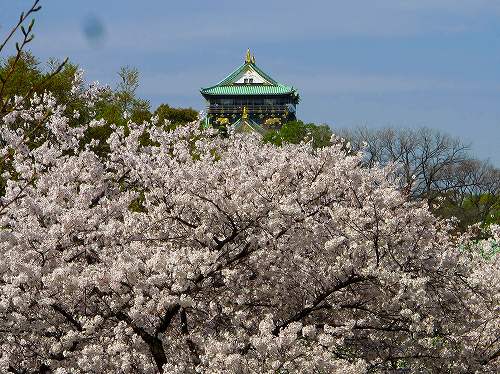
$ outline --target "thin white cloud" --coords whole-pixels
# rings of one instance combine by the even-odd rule
[[[117,48],[128,48],[133,47],[143,50],[160,47],[169,49],[180,48],[188,43],[211,43],[215,46],[235,40],[268,40],[276,42],[284,42],[296,40],[324,39],[351,36],[388,37],[402,37],[462,32],[482,27],[475,19],[477,12],[490,13],[500,7],[489,0],[396,0],[364,1],[356,0],[351,2],[327,1],[319,1],[310,6],[303,2],[283,1],[268,2],[254,1],[252,7],[243,7],[240,3],[218,4],[212,8],[206,8],[194,13],[190,12],[173,16],[166,14],[152,14],[146,19],[114,18],[109,28],[109,44]]]
[[[173,52],[202,45],[220,46],[231,42],[268,41],[276,43],[315,40],[330,40],[341,37],[393,37],[400,38],[425,35],[462,33],[488,27],[479,16],[500,15],[500,0],[352,0],[348,1],[330,0],[317,0],[310,4],[300,0],[254,0],[251,7],[247,2],[219,1],[213,6],[192,7],[196,2],[187,0],[185,5],[168,6],[163,2],[150,2],[151,9],[157,9],[156,12],[145,12],[142,3],[129,3],[115,9],[112,17],[103,17],[107,37],[102,47],[116,51],[133,51],[137,53],[148,53],[157,50]],[[74,2],[58,2],[57,6],[49,7],[44,11],[51,12],[52,19],[48,20],[41,12],[36,30],[38,42],[50,56],[90,48],[84,39],[82,29],[85,13],[76,12]],[[89,1],[82,9],[97,7],[97,2]],[[60,13],[59,20],[52,15],[55,11]],[[167,11],[171,7],[175,12]]]
[[[430,92],[434,94],[445,93],[453,93],[494,92],[499,93],[500,89],[494,85],[483,82],[450,80],[432,77],[373,74],[367,73],[337,72],[323,71],[310,74],[299,74],[281,73],[279,80],[297,87],[302,94],[309,95],[335,95],[339,94],[360,95],[368,95]],[[195,96],[203,84],[216,83],[213,77],[222,75],[213,69],[196,70],[174,73],[162,73],[154,74],[145,72],[141,79],[141,86],[144,93],[152,96],[164,94],[168,95]]]

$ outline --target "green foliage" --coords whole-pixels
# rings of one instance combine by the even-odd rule
[[[163,125],[165,120],[169,121],[173,127],[183,124],[189,123],[197,120],[198,116],[198,112],[191,108],[175,108],[171,107],[167,104],[160,104],[153,114],[158,117],[158,123]]]
[[[147,212],[147,210],[144,205],[145,199],[145,197],[144,192],[141,191],[136,199],[133,200],[129,206],[130,211],[135,212]]]
[[[458,200],[453,198],[452,193],[441,195],[442,202],[438,208],[434,209],[434,213],[444,218],[456,217],[459,221],[459,225],[462,230],[473,224],[480,223],[484,228],[492,224],[500,224],[500,195],[495,195],[486,193],[477,195],[467,195],[462,199]]]
[[[64,64],[61,70],[57,68],[62,64],[54,59],[49,60],[44,68],[36,58],[29,52],[21,51],[18,56],[12,56],[4,60],[0,61],[0,75],[6,79],[3,88],[3,99],[6,101],[16,96],[26,96],[32,94],[42,95],[45,91],[50,91],[59,103],[65,104],[67,117],[72,119],[70,124],[78,127],[79,121],[71,115],[74,111],[83,109],[86,105],[81,101],[70,98],[70,94],[72,85],[78,66],[68,62]],[[37,146],[46,139],[46,132],[44,127],[39,125],[44,121],[42,120],[25,121],[21,126],[30,127],[26,141],[27,145],[32,148]],[[22,124],[18,122],[12,126],[19,126]],[[58,74],[53,73],[58,69]]]
[[[286,143],[299,144],[297,143],[312,141],[313,147],[318,148],[324,147],[330,145],[330,141],[332,134],[331,129],[326,125],[316,125],[312,123],[306,124],[299,120],[286,123],[278,130],[267,133],[264,137],[264,142],[271,143],[280,146]]]
[[[149,120],[151,116],[150,109],[150,105],[149,101],[143,99],[137,98],[136,91],[139,85],[139,73],[136,68],[122,67],[118,73],[120,80],[115,90],[108,92],[97,105],[97,117],[106,120],[107,123],[111,123],[120,126],[126,126],[128,121],[139,123]]]
[[[67,103],[68,96],[71,89],[73,79],[78,66],[72,63],[66,63],[61,71],[48,79],[52,72],[56,69],[61,62],[55,59],[50,59],[47,63],[47,69],[43,69],[38,59],[31,52],[22,52],[16,63],[16,56],[12,56],[0,61],[0,76],[5,77],[9,75],[9,79],[5,83],[3,94],[4,98],[14,97],[14,95],[25,96],[32,88],[34,93],[41,94],[45,91],[51,91],[58,101]]]
[[[38,68],[39,62],[30,52],[22,52],[15,67],[10,76],[10,79],[5,84],[3,95],[7,98],[16,95],[24,95],[29,91],[34,83],[41,81],[42,77],[42,73]],[[15,56],[11,56],[5,60],[0,61],[0,76],[7,77],[15,62]]]

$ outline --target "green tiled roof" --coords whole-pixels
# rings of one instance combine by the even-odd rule
[[[250,119],[239,118],[236,122],[232,125],[235,131],[238,132],[243,133],[256,132],[262,135],[266,134],[266,130],[261,126],[254,121]]]
[[[258,85],[235,85],[219,86],[219,85],[203,89],[201,91],[202,94],[211,95],[274,95],[291,94],[297,91],[293,87],[281,85]]]
[[[252,68],[254,70],[270,83],[278,86],[278,82],[276,81],[268,75],[262,70],[254,63],[250,62],[245,62],[244,64],[239,67],[229,75],[216,85],[223,85],[232,84],[235,78],[243,71],[248,67]]]
[[[276,81],[259,68],[254,62],[246,62],[239,67],[224,79],[214,86],[203,88],[200,91],[202,95],[280,95],[293,94],[298,97],[298,93],[295,88],[281,84]],[[268,83],[262,84],[236,84],[234,83],[238,76],[247,69],[251,69],[261,76]]]

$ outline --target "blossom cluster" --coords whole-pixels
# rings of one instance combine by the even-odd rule
[[[100,122],[96,118],[79,127],[71,127],[63,109],[48,93],[21,104],[0,120],[1,158],[11,166],[1,174],[6,184],[0,203],[0,370],[13,372],[98,373],[319,373],[346,373],[385,372],[399,368],[417,372],[497,372],[498,366],[500,325],[498,256],[487,257],[463,250],[463,240],[452,235],[449,223],[434,218],[424,203],[408,201],[398,189],[390,168],[362,168],[362,154],[347,154],[344,145],[335,139],[329,147],[314,150],[310,144],[275,146],[262,143],[256,136],[234,134],[225,139],[196,122],[167,131],[160,125],[128,123],[127,128],[113,126],[107,158],[94,153],[91,146],[81,144],[86,130]],[[45,128],[34,147],[25,144],[33,125]],[[76,87],[73,93],[92,101],[98,91],[94,86],[86,90]],[[152,143],[145,146],[139,140],[146,130]]]

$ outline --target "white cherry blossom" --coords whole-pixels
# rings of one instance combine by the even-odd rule
[[[1,173],[7,181],[0,205],[0,370],[13,372],[96,373],[381,373],[405,367],[412,372],[497,372],[500,345],[498,257],[491,253],[498,247],[498,227],[493,227],[493,239],[479,243],[453,235],[451,223],[433,218],[424,203],[410,202],[398,191],[391,167],[361,168],[362,155],[347,155],[342,142],[335,140],[331,147],[315,150],[309,144],[274,146],[262,143],[257,137],[235,134],[228,138],[219,138],[213,129],[201,129],[198,122],[166,131],[160,126],[129,123],[128,129],[114,127],[108,142],[111,152],[104,160],[80,142],[87,128],[104,124],[98,118],[79,128],[71,127],[62,109],[48,92],[6,115],[1,121],[2,157],[13,166]],[[42,121],[48,136],[35,147],[25,145],[27,121]],[[88,89],[74,88],[73,93],[93,102],[100,89],[94,85]],[[146,128],[154,145],[141,147],[139,139]]]

